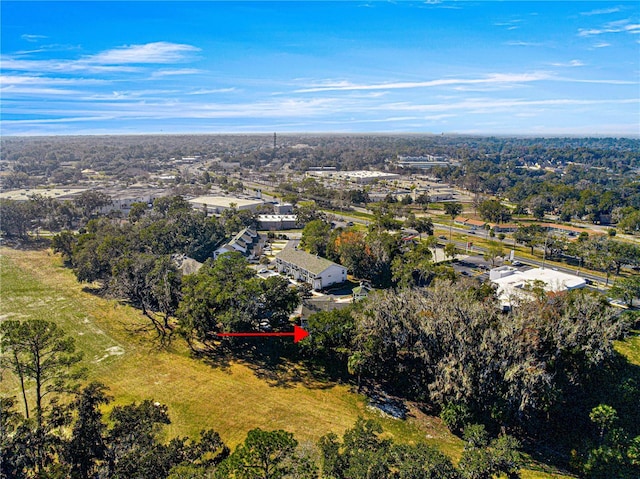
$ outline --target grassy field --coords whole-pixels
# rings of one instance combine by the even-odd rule
[[[403,422],[379,417],[375,412],[367,409],[364,397],[351,393],[349,386],[318,381],[296,364],[286,365],[275,372],[260,371],[241,363],[210,364],[191,358],[188,349],[177,339],[169,349],[159,349],[153,341],[153,334],[145,330],[147,322],[136,310],[86,292],[60,260],[44,251],[19,251],[2,248],[0,254],[2,297],[0,317],[17,319],[38,318],[55,321],[68,333],[75,337],[90,372],[89,379],[102,381],[109,386],[117,404],[149,398],[167,403],[173,423],[167,428],[168,436],[184,435],[195,436],[202,428],[213,428],[232,446],[244,439],[248,430],[256,427],[290,430],[301,441],[314,441],[330,431],[340,434],[353,425],[358,416],[380,419],[388,434],[398,441],[411,442],[425,440],[436,444],[455,456],[460,452],[460,441],[448,433],[439,420],[413,411],[415,417]],[[1,393],[17,394],[16,384],[4,380],[0,385]]]
[[[265,429],[285,429],[294,433],[300,442],[313,441],[330,431],[341,435],[360,416],[379,419],[387,435],[400,442],[425,442],[435,445],[454,459],[459,458],[462,448],[462,441],[449,433],[440,420],[411,408],[409,420],[399,421],[386,418],[367,408],[364,397],[353,393],[349,386],[319,381],[298,364],[285,364],[276,371],[257,370],[254,365],[235,362],[209,364],[191,357],[188,350],[180,340],[176,340],[169,349],[158,348],[153,341],[153,333],[146,330],[147,322],[138,311],[110,300],[95,296],[78,284],[70,270],[64,268],[59,258],[44,251],[21,251],[0,247],[0,282],[1,288],[0,319],[40,318],[55,321],[69,334],[76,338],[78,347],[84,352],[91,380],[99,380],[108,385],[117,405],[149,398],[168,404],[172,423],[166,430],[167,437],[182,436],[196,436],[201,429],[211,428],[218,431],[225,442],[232,447],[244,439],[248,430],[257,427]],[[522,477],[529,479],[556,478],[568,477],[548,472],[525,470]],[[7,380],[0,382],[0,394],[17,394],[17,384]],[[636,342],[631,344],[637,355],[640,344]]]

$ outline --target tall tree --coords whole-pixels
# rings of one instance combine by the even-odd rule
[[[107,446],[105,438],[106,432],[106,426],[102,421],[102,414],[100,407],[109,403],[112,398],[106,393],[107,389],[102,383],[92,382],[84,388],[73,404],[77,412],[77,419],[71,432],[71,437],[65,449],[64,457],[70,465],[70,474],[72,478],[87,479],[94,476],[97,461],[101,461],[106,458]]]
[[[36,472],[42,471],[46,460],[45,449],[47,440],[45,427],[45,397],[53,393],[71,392],[76,386],[73,382],[83,376],[84,370],[74,368],[81,359],[83,354],[75,352],[74,338],[69,337],[54,323],[41,320],[28,320],[23,322],[8,320],[0,325],[2,353],[11,365],[13,371],[19,375],[25,401],[25,408],[28,415],[28,407],[24,390],[27,380],[35,382],[35,440],[34,457]]]
[[[451,218],[452,222],[462,211],[462,204],[455,202],[451,202],[449,203],[444,203],[444,210],[447,215]],[[450,224],[450,234],[449,239],[451,242],[452,236],[452,224]]]
[[[90,190],[82,192],[76,199],[76,204],[82,213],[83,220],[87,221],[93,217],[103,208],[112,204],[111,198],[103,192]]]
[[[504,256],[504,247],[501,243],[494,241],[489,241],[488,246],[484,254],[484,259],[491,261],[493,267],[495,266],[495,262],[498,257]]]
[[[290,470],[286,465],[285,460],[293,456],[298,443],[291,433],[282,430],[272,431],[266,431],[259,428],[249,431],[243,444],[239,445],[232,455],[227,460],[226,468],[230,473],[230,477],[237,479],[282,479]]]
[[[433,223],[431,218],[421,217],[416,219],[413,226],[419,234],[421,239],[422,234],[425,233],[430,236],[433,235],[434,230]]]
[[[635,298],[640,298],[640,275],[632,275],[625,278],[617,279],[610,291],[611,295],[624,301],[627,305],[631,307]]]
[[[541,226],[537,225],[528,225],[526,226],[521,226],[515,231],[513,235],[515,240],[519,243],[525,245],[531,249],[531,254],[533,255],[534,248],[539,245],[544,243],[544,239],[545,231]]]
[[[488,221],[499,223],[505,222],[511,220],[511,211],[497,200],[486,200],[479,204],[478,209],[480,216]]]
[[[51,393],[59,393],[72,390],[73,382],[81,377],[84,370],[73,370],[82,357],[82,353],[76,352],[74,339],[66,335],[55,323],[41,320],[29,320],[22,322],[14,320],[6,320],[0,326],[1,342],[3,357],[7,358],[12,367],[13,371],[22,377],[21,381],[24,389],[27,379],[35,382],[35,415],[38,427],[42,427],[44,407],[43,399]]]
[[[326,221],[319,219],[308,222],[302,232],[301,243],[302,247],[308,250],[312,254],[316,254],[325,258],[327,251],[327,246],[331,227]]]

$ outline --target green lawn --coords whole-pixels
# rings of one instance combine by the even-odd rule
[[[347,217],[357,218],[367,220],[373,220],[375,215],[368,213],[364,213],[359,211],[347,210],[347,211],[327,209],[322,209],[323,212],[342,216]]]
[[[633,364],[640,367],[640,330],[634,330],[624,341],[620,341],[616,342],[615,346],[616,350],[624,356]]]
[[[226,364],[209,364],[191,357],[188,350],[179,339],[168,349],[160,349],[154,344],[152,332],[144,330],[148,323],[138,311],[113,301],[93,295],[76,282],[71,271],[63,267],[60,258],[45,251],[22,251],[0,248],[0,273],[2,301],[0,305],[0,318],[40,318],[55,321],[77,340],[78,347],[85,353],[85,363],[89,370],[89,379],[101,381],[108,385],[117,405],[149,398],[168,404],[172,423],[166,430],[168,436],[196,436],[201,429],[211,428],[218,431],[225,442],[233,447],[245,438],[247,431],[256,427],[267,429],[285,429],[294,433],[300,442],[314,441],[331,431],[340,435],[355,422],[358,416],[380,419],[386,435],[400,442],[424,441],[436,446],[456,460],[461,454],[462,442],[450,433],[438,418],[427,416],[412,406],[409,420],[401,421],[385,418],[367,408],[364,397],[353,393],[349,386],[317,380],[299,364],[286,364],[276,372],[265,374],[248,364],[233,362]],[[567,477],[551,473],[525,470],[522,477],[533,479]],[[0,394],[17,394],[17,384],[9,379],[0,383]],[[639,345],[635,341],[634,346],[637,354]]]

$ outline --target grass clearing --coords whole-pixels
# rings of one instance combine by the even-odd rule
[[[615,349],[624,356],[626,357],[629,362],[637,366],[640,366],[640,330],[632,330],[629,336],[623,341],[617,341],[615,344]]]
[[[380,420],[386,435],[399,442],[412,443],[424,441],[437,447],[456,461],[463,450],[461,440],[451,434],[438,418],[426,415],[414,407],[410,407],[409,419],[405,421],[390,419],[367,407],[365,397],[354,393],[349,386],[314,380],[298,364],[288,364],[280,370],[281,377],[265,377],[247,364],[232,362],[228,364],[212,365],[191,357],[190,352],[179,339],[167,349],[159,349],[153,341],[154,334],[147,329],[147,321],[136,309],[90,294],[83,285],[77,283],[72,272],[63,266],[60,258],[45,251],[29,251],[0,248],[0,282],[1,288],[0,319],[38,318],[56,321],[66,332],[76,338],[78,348],[84,352],[90,380],[99,380],[107,385],[116,405],[150,398],[168,405],[172,424],[165,429],[167,438],[178,436],[196,437],[202,429],[213,428],[231,448],[246,438],[247,431],[256,427],[267,429],[284,429],[294,433],[299,442],[315,442],[322,435],[333,432],[341,436],[360,416]],[[532,479],[568,477],[551,472],[524,469],[522,477]],[[6,380],[0,383],[0,394],[18,394],[17,383]],[[636,353],[640,345],[638,341],[633,343]]]
[[[350,217],[358,219],[370,220],[374,220],[374,215],[370,213],[366,213],[359,211],[349,210],[341,211],[343,210],[326,209],[322,209],[323,212],[340,216],[345,217]]]

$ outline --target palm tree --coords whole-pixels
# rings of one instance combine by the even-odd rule
[[[455,202],[450,203],[444,203],[444,207],[445,213],[451,217],[452,223],[456,216],[458,216],[462,211],[462,204]],[[451,241],[452,235],[452,224],[450,224],[450,234],[449,241]]]
[[[357,392],[360,392],[361,388],[361,372],[365,362],[364,353],[357,351],[349,356],[347,366],[349,374],[353,375],[357,375]]]

